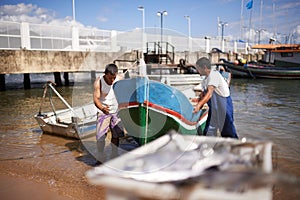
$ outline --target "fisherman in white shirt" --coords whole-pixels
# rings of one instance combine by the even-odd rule
[[[205,75],[206,77],[202,83],[204,88],[205,93],[197,104],[194,109],[194,113],[198,112],[206,102],[209,107],[209,114],[205,130],[203,135],[212,136],[220,136],[225,137],[238,138],[234,124],[233,113],[233,107],[228,84],[218,70],[214,67],[212,67],[210,62],[207,58],[203,57],[196,62],[196,66],[197,70],[200,75]]]

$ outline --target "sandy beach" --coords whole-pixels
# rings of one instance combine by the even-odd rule
[[[85,175],[86,171],[96,166],[96,159],[83,148],[80,142],[67,140],[57,137],[59,141],[64,142],[67,149],[56,153],[42,155],[31,157],[26,157],[15,159],[0,160],[0,188],[1,186],[0,195],[2,199],[17,200],[38,200],[43,199],[48,200],[86,200],[105,199],[105,188],[100,186],[92,185],[89,183]],[[273,189],[273,199],[276,200],[285,199],[286,196],[289,199],[295,199],[300,195],[297,189],[298,183],[294,183],[291,181],[283,181],[275,186]],[[275,161],[276,165],[274,170],[284,172],[282,166],[285,166],[286,162],[282,159]]]
[[[0,186],[1,188],[0,193],[1,199],[18,200],[25,200],[29,199],[34,200],[43,199],[68,200],[73,199],[80,200],[105,199],[105,191],[102,187],[90,185],[87,181],[85,174],[85,172],[93,167],[81,161],[76,160],[75,157],[79,159],[82,153],[71,151],[66,151],[68,152],[54,155],[60,157],[54,159],[50,157],[39,157],[15,160],[0,161]],[[62,163],[54,162],[56,159],[65,161]],[[93,158],[91,156],[91,162],[93,162]]]

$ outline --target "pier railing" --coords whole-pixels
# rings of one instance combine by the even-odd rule
[[[0,21],[0,49],[18,49],[37,50],[72,51],[93,51],[114,52],[122,50],[141,50],[146,51],[146,43],[160,41],[160,31],[156,28],[136,29],[132,31],[124,32],[113,30],[104,30],[93,28],[88,28],[76,26],[57,26],[45,24],[35,24],[24,22],[20,23],[16,22]],[[187,36],[179,33],[175,34],[170,30],[166,30],[164,36],[163,40],[175,46],[175,52],[194,51],[210,52],[212,48],[217,48],[221,49],[221,41],[219,37],[188,38]],[[225,40],[225,43],[223,51],[228,52],[236,52],[247,53],[247,44],[239,43],[235,41]]]

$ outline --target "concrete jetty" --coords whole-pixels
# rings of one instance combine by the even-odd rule
[[[103,71],[106,64],[115,61],[113,60],[132,61],[142,57],[142,53],[136,50],[132,50],[131,52],[104,52],[82,51],[83,52],[75,51],[52,51],[19,49],[21,50],[0,50],[0,90],[5,90],[5,74],[24,74],[24,88],[26,89],[30,88],[30,74],[35,73],[54,73],[55,81],[58,85],[62,85],[62,81],[60,79],[60,73],[64,73],[65,83],[69,83],[68,76],[69,72],[75,73],[78,72],[90,72],[92,80],[96,71]],[[175,63],[179,63],[180,59],[185,59],[188,63],[193,64],[201,57],[207,57],[211,59],[212,63],[218,63],[221,58],[233,61],[233,60],[237,59],[237,54],[217,52],[208,53],[204,52],[193,52],[189,53],[185,52],[175,52]],[[258,55],[245,55],[241,56],[248,60],[253,60],[258,59]],[[121,68],[126,68],[126,65],[122,65]]]

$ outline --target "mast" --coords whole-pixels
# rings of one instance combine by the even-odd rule
[[[243,39],[243,29],[244,25],[243,12],[244,6],[243,8],[244,4],[244,0],[241,0],[241,6],[240,21],[240,39]]]
[[[276,31],[275,18],[275,0],[273,0],[273,37],[276,38],[276,33],[277,29]]]
[[[261,30],[262,26],[262,10],[263,4],[263,0],[261,0],[260,3],[260,27],[259,27]]]
[[[217,21],[218,33],[218,38],[220,38],[220,21],[219,17],[217,17]]]
[[[249,3],[246,4],[246,7],[249,11],[250,10],[249,25],[249,36],[247,42],[248,40],[248,44],[251,38],[251,24],[252,14],[253,0],[251,0],[247,2]]]
[[[218,41],[220,45],[220,48],[222,46],[221,43],[220,30],[220,21],[219,17],[217,17],[217,21],[218,33]]]

